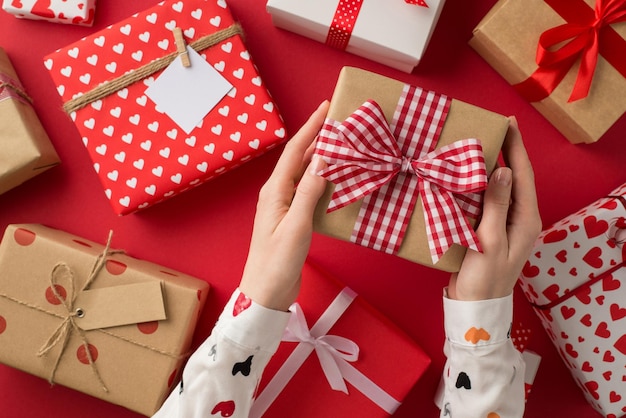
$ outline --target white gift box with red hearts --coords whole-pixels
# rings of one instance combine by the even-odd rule
[[[36,20],[44,20],[55,23],[73,24],[83,26],[93,26],[96,4],[96,0],[3,0],[2,8],[7,12],[14,15],[19,18],[24,18]]]
[[[184,1],[166,1],[46,56],[44,63],[52,77],[66,109],[73,120],[92,159],[108,198],[117,214],[127,214],[161,201],[198,185],[263,153],[286,140],[284,124],[242,40],[240,28],[235,22],[224,0],[188,0]],[[160,111],[155,103],[145,95],[146,89],[163,73],[162,69],[117,90],[74,111],[69,109],[68,105],[94,93],[101,86],[118,86],[119,80],[155,62],[177,54],[173,29],[180,27],[189,47],[217,37],[209,47],[198,47],[198,53],[226,79],[233,87],[188,135],[168,116]]]
[[[558,222],[541,233],[535,245],[533,253],[523,269],[520,284],[565,363],[592,406],[605,417],[620,417],[626,415],[626,265],[626,183],[603,198]]]
[[[281,28],[346,51],[409,73],[418,65],[424,54],[446,0],[365,0],[361,1],[343,0],[319,0],[315,1],[295,0],[267,0],[267,11],[271,14],[274,25]],[[334,36],[338,34],[341,40]],[[349,32],[350,36],[344,37]]]

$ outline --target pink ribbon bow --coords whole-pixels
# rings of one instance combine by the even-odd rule
[[[346,381],[390,415],[396,411],[400,403],[351,364],[358,360],[359,348],[357,344],[348,338],[327,334],[334,325],[348,308],[357,296],[354,291],[346,287],[341,291],[309,330],[304,313],[298,303],[292,304],[290,308],[291,316],[282,340],[299,343],[254,402],[249,414],[249,418],[261,418],[280,393],[311,353],[315,350],[324,373],[332,389],[348,393]]]
[[[417,111],[399,131],[416,128],[414,121],[429,120],[422,132],[416,132],[414,138],[404,138],[405,142],[418,142],[422,148],[414,155],[408,155],[402,151],[379,105],[373,101],[367,101],[340,125],[334,127],[332,122],[327,121],[318,141],[317,152],[324,157],[329,165],[318,173],[336,185],[328,210],[330,212],[377,193],[362,204],[368,208],[359,215],[352,237],[353,242],[390,253],[396,253],[400,246],[418,194],[421,198],[432,260],[435,264],[454,242],[477,251],[481,251],[478,239],[466,216],[478,217],[481,206],[481,191],[487,187],[487,174],[480,141],[476,139],[464,139],[434,150],[439,130],[445,117],[437,108],[436,99],[435,104],[428,109],[432,114],[426,117]],[[435,93],[420,90],[416,93],[428,97]]]
[[[323,335],[315,337],[312,335],[307,325],[306,319],[299,304],[295,303],[289,309],[292,313],[282,340],[289,342],[301,342],[309,344],[313,346],[318,357],[322,369],[332,389],[338,391],[349,394],[339,365],[342,362],[353,362],[358,360],[359,350],[358,345],[351,340],[344,337],[333,335]]]

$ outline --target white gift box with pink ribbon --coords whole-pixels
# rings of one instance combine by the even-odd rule
[[[527,298],[532,304],[549,336],[575,380],[592,406],[605,417],[623,417],[626,409],[626,183],[604,197],[544,230],[537,240],[533,253],[523,269],[520,283]]]
[[[446,0],[318,0],[314,1],[300,0],[268,0],[267,9],[271,15],[274,25],[309,38],[409,73],[418,65],[424,54]]]
[[[44,20],[55,23],[73,24],[83,26],[92,26],[94,21],[95,9],[96,0],[3,0],[2,8],[7,12],[14,15],[19,18],[24,18],[36,20]]]

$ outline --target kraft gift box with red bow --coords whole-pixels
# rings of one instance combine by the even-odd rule
[[[92,26],[94,22],[96,0],[3,0],[3,9],[7,12],[16,16],[16,17],[37,20],[43,20],[55,23],[73,24],[83,26]]]
[[[603,135],[626,111],[626,1],[619,0],[500,0],[476,27],[470,45],[526,99],[541,113],[572,143],[591,143],[599,140]]]
[[[526,296],[533,306],[543,325],[565,363],[592,406],[606,417],[622,417],[626,412],[626,192],[626,183],[601,199],[556,223],[542,232],[535,245],[533,253],[522,271],[520,282]]]
[[[65,232],[35,224],[8,225],[0,247],[0,362],[32,374],[149,416],[156,412],[176,383],[190,347],[195,327],[209,290],[206,282],[152,263],[136,259],[110,247],[111,237],[105,246]]]
[[[275,26],[294,32],[335,48],[352,53],[409,73],[418,65],[424,54],[446,0],[318,0],[314,2],[303,0],[269,0],[266,5]]]
[[[32,106],[32,100],[22,85],[5,51],[0,47],[0,149],[0,195],[52,167],[59,164],[59,158]]]
[[[482,192],[487,184],[487,176],[494,168],[508,128],[508,118],[446,96],[357,68],[343,67],[333,95],[327,117],[318,139],[316,151],[326,162],[327,167],[318,174],[330,180],[314,214],[314,227],[318,232],[449,272],[458,271],[467,249],[481,250],[473,227],[482,207]]]
[[[263,153],[286,140],[284,124],[242,40],[241,28],[234,20],[224,0],[188,0],[163,2],[49,55],[44,63],[50,72],[64,103],[65,110],[72,118],[92,159],[108,198],[117,214],[127,214],[158,202],[196,186]],[[177,26],[182,30],[184,41],[201,55],[200,64],[208,64],[233,87],[188,133],[146,95],[147,88],[160,81],[159,77],[179,63],[174,30]],[[196,91],[192,90],[187,97],[165,102],[189,106]],[[192,100],[205,100],[205,94]],[[202,67],[193,64],[190,71]]]
[[[420,347],[403,332],[351,290],[343,285],[336,279],[313,264],[306,262],[302,274],[302,286],[296,303],[290,308],[292,315],[280,346],[264,371],[249,418],[269,417],[284,417],[287,411],[297,411],[297,416],[305,418],[352,416],[357,412],[360,418],[389,417],[429,366],[430,360]]]

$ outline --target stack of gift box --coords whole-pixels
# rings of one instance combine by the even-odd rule
[[[244,42],[244,31],[223,0],[167,0],[42,57],[63,103],[63,111],[73,120],[114,213],[125,216],[185,192],[282,144],[287,139],[284,122]],[[467,249],[480,249],[475,232],[486,178],[494,169],[510,122],[506,117],[450,97],[357,68],[345,67],[340,73],[315,151],[330,164],[322,175],[330,181],[314,215],[315,231],[448,272],[458,272]],[[107,242],[105,246],[39,224],[20,224],[7,227],[0,249],[1,362],[147,415],[156,411],[179,377],[209,286],[205,281],[130,257]],[[572,143],[595,143],[626,111],[626,17],[624,2],[580,0],[500,0],[476,28],[469,44]],[[623,294],[626,218],[626,189],[622,187],[544,231],[522,273],[521,286],[589,402],[605,416],[622,416],[625,406],[624,380],[612,365],[623,366],[626,355],[625,301]],[[349,295],[351,302],[323,329],[353,338],[365,355],[352,366],[390,400],[377,404],[368,397],[369,388],[346,395],[331,390],[309,356],[295,362],[290,354],[302,348],[283,343],[260,384],[255,416],[280,416],[280,409],[292,409],[295,396],[306,384],[318,388],[296,403],[314,416],[332,416],[323,406],[332,405],[334,413],[357,411],[368,417],[391,415],[431,362],[416,343],[348,289],[314,266],[305,266],[300,306],[308,323],[313,324],[340,295]],[[400,0],[391,5],[379,0],[317,2],[269,0],[266,7],[276,26],[410,73],[422,59],[444,5],[444,0]],[[0,194],[60,162],[7,55],[0,49],[0,140],[9,153],[0,153]],[[18,17],[91,27],[97,14],[95,0],[3,1],[3,10]],[[463,190],[448,190],[432,176],[417,177],[398,167],[427,158],[442,159],[453,150],[467,168],[478,158],[481,164]],[[370,144],[367,138],[346,141],[346,124],[365,120],[362,130],[391,132]],[[383,372],[377,358],[401,359],[409,372],[391,376]],[[371,172],[354,168],[354,160],[399,162]],[[373,326],[390,341],[385,354],[369,337]],[[292,370],[292,379],[277,386],[272,377],[285,367]],[[539,361],[528,352],[529,369],[529,386]],[[56,344],[54,335],[67,332],[67,344]],[[357,191],[344,176],[362,181]],[[316,398],[333,400],[322,404]]]

